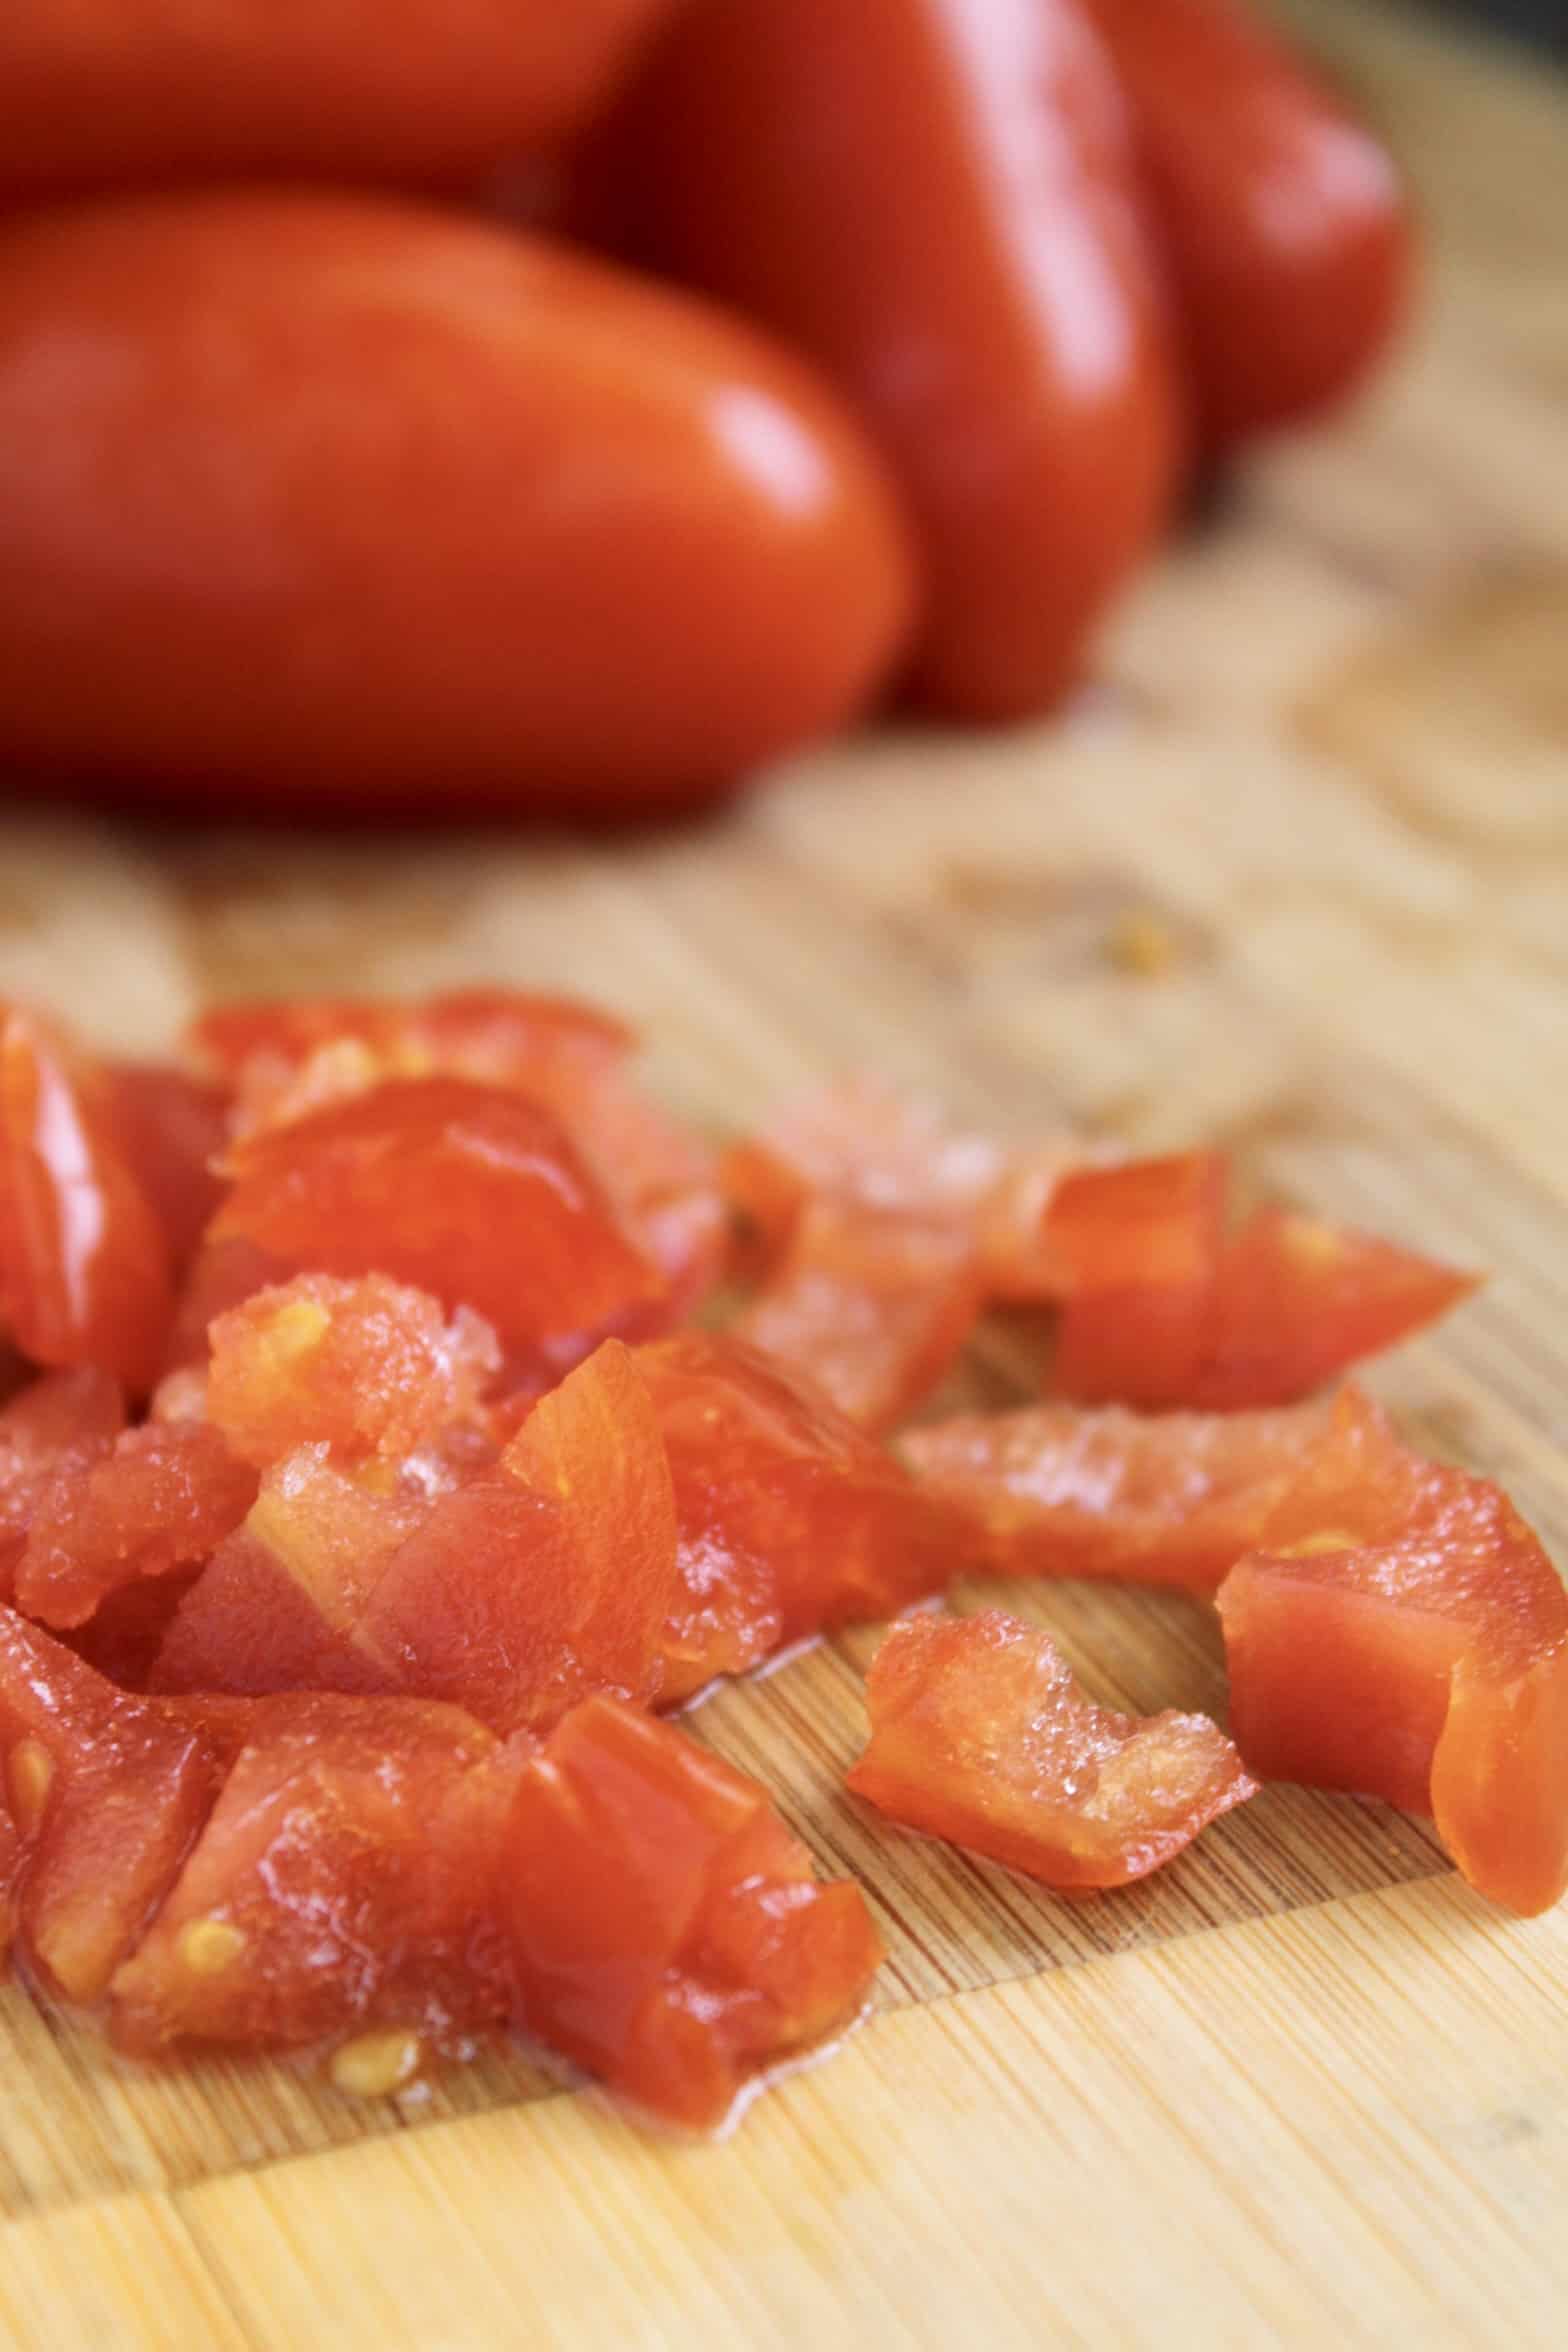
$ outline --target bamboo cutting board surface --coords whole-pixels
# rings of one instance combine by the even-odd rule
[[[417,989],[486,978],[582,989],[646,1026],[655,1087],[715,1133],[845,1066],[869,1066],[1021,1135],[1066,1116],[1143,1148],[1218,1137],[1260,1185],[1496,1273],[1485,1294],[1377,1378],[1431,1447],[1504,1479],[1568,1564],[1568,95],[1544,78],[1351,0],[1300,0],[1298,14],[1363,87],[1425,191],[1435,248],[1427,314],[1400,371],[1352,422],[1266,455],[1139,593],[1109,642],[1098,687],[1066,724],[1001,740],[890,733],[803,763],[714,827],[623,842],[461,837],[369,842],[152,832],[0,814],[0,989],[53,1000],[108,1044],[156,1051],[200,1001],[276,989]],[[651,2143],[517,2059],[496,2059],[391,2107],[361,2107],[282,2067],[138,2075],[10,1989],[0,2006],[0,2335],[19,2347],[673,2347],[678,2344],[1561,2345],[1568,2337],[1568,1916],[1510,1922],[1459,1888],[1426,1826],[1367,1805],[1273,1788],[1143,1887],[1071,1904],[975,1860],[873,1825],[839,1785],[863,1732],[858,1683],[876,1636],[858,1631],[703,1709],[700,1734],[769,1784],[826,1869],[863,1879],[892,1948],[875,2018],[834,2062],[775,2091],[723,2148]],[[1096,1695],[1133,1709],[1224,1703],[1210,1613],[1177,1597],[1067,1586],[1010,1596],[1056,1631]],[[1018,1394],[1014,1343],[994,1333],[978,1348],[967,1393]]]

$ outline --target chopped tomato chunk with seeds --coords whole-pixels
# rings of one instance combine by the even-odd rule
[[[1312,1400],[1300,1405],[1255,1412],[1139,1414],[1118,1405],[1087,1409],[1057,1402],[993,1414],[970,1414],[911,1430],[900,1441],[899,1453],[930,1489],[967,1511],[985,1532],[985,1566],[1001,1574],[1117,1578],[1211,1592],[1250,1546],[1297,1475],[1304,1453],[1329,1425],[1332,1401]]]
[[[256,1294],[212,1323],[206,1411],[239,1456],[263,1468],[306,1444],[325,1442],[341,1458],[407,1457],[454,1424],[480,1425],[482,1391],[500,1368],[500,1344],[484,1319],[461,1307],[449,1321],[428,1293],[374,1274],[354,1282],[313,1273]]]
[[[163,1230],[176,1271],[188,1265],[222,1197],[223,1184],[216,1167],[229,1135],[230,1098],[227,1088],[159,1064],[114,1062],[105,1066],[110,1105],[121,1148]]]
[[[0,1409],[0,1600],[12,1597],[15,1572],[36,1510],[61,1474],[84,1467],[104,1454],[125,1423],[123,1392],[114,1377],[91,1366],[48,1374],[26,1385]]]
[[[124,1432],[98,1461],[58,1475],[33,1518],[16,1575],[16,1603],[27,1614],[56,1628],[83,1625],[109,1596],[141,1578],[159,1578],[206,1559],[249,1511],[256,1494],[256,1472],[232,1454],[218,1430],[202,1422],[168,1426],[152,1423]]]
[[[1495,1485],[1409,1452],[1374,1408],[1352,1394],[1341,1400],[1333,1426],[1219,1592],[1236,1735],[1250,1766],[1262,1776],[1354,1791],[1433,1815],[1439,1834],[1468,1880],[1491,1897],[1524,1914],[1548,1908],[1568,1887],[1568,1591],[1534,1535]]]
[[[0,1005],[0,1325],[8,1327],[24,1355],[43,1366],[92,1365],[115,1376],[136,1394],[150,1390],[157,1375],[172,1312],[170,1248],[164,1230],[121,1142],[105,1077],[52,1026],[21,1010]]]
[[[1208,1717],[1173,1712],[1137,1719],[1101,1708],[1085,1697],[1049,1636],[996,1610],[967,1618],[917,1617],[893,1627],[875,1657],[866,1685],[871,1742],[848,1776],[848,1786],[894,1819],[972,1849],[1060,1889],[1107,1888],[1129,1883],[1167,1862],[1217,1817],[1256,1792],[1233,1745]]]
[[[596,1695],[572,1710],[519,1777],[500,1880],[503,1922],[513,1961],[517,2020],[525,2031],[574,2060],[636,2106],[690,2129],[713,2129],[767,2070],[816,2046],[856,2019],[883,1951],[857,1887],[816,1884],[806,1850],[783,1828],[763,1791],[678,1732],[610,1698]]]
[[[1066,1269],[1067,1286],[1051,1377],[1054,1390],[1079,1402],[1232,1410],[1290,1404],[1325,1385],[1354,1362],[1398,1342],[1445,1312],[1475,1287],[1475,1278],[1346,1228],[1276,1208],[1261,1209],[1231,1236],[1226,1231],[1227,1164],[1223,1155],[1200,1153],[1075,1173],[1058,1186],[1045,1219],[1046,1242]]]

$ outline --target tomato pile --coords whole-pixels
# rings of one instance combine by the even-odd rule
[[[835,733],[897,692],[955,721],[1009,721],[1051,709],[1082,675],[1100,622],[1207,473],[1260,434],[1311,421],[1366,380],[1406,308],[1415,239],[1393,163],[1340,98],[1239,0],[407,0],[290,7],[236,0],[9,0],[0,15],[0,764],[33,789],[296,812],[495,810],[612,815],[700,804],[761,762]]]
[[[1121,1161],[1058,1133],[1022,1149],[958,1131],[865,1081],[839,1085],[716,1155],[636,1091],[623,1027],[571,1001],[479,990],[408,1004],[308,1000],[220,1010],[193,1025],[183,1068],[107,1063],[33,1011],[0,1006],[0,1651],[0,1942],[50,1998],[102,2011],[117,2047],[150,2060],[210,2047],[319,2053],[344,2090],[385,2093],[511,2029],[668,2123],[712,2129],[777,2067],[833,2039],[864,2007],[882,1947],[859,1889],[820,1882],[765,1791],[706,1752],[671,1713],[831,1626],[896,1618],[868,1678],[871,1740],[848,1785],[888,1815],[1068,1890],[1116,1887],[1159,1866],[1266,1777],[1362,1792],[1429,1813],[1468,1879],[1521,1912],[1553,1903],[1568,1880],[1568,1592],[1496,1487],[1413,1454],[1343,1370],[1454,1304],[1470,1279],[1388,1244],[1269,1207],[1232,1226],[1215,1155]],[[1005,1616],[906,1615],[970,1575],[1139,1579],[1217,1598],[1232,1683],[1232,1738],[1200,1715],[1128,1719],[1091,1703],[1046,1635]],[[1052,1306],[1057,1339],[1038,1404],[904,1425],[958,1359],[979,1315]]]

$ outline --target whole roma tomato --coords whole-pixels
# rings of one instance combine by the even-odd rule
[[[1240,0],[1089,0],[1131,98],[1158,226],[1182,310],[1203,438],[1215,451],[1310,416],[1352,391],[1381,356],[1406,307],[1415,244],[1407,204],[1391,157],[1311,68]]]
[[[694,302],[547,243],[403,203],[252,191],[146,200],[12,220],[0,244],[0,762],[45,784],[287,810],[633,810],[709,796],[758,760],[841,726],[876,687],[903,636],[912,596],[902,525],[874,454],[807,367]]]
[[[1147,244],[1128,126],[1110,62],[1076,0],[691,0],[581,161],[573,203],[585,227],[781,330],[834,374],[889,453],[919,524],[930,587],[914,682],[935,707],[961,717],[1004,720],[1044,708],[1077,678],[1093,624],[1167,522],[1185,443],[1162,292]]]
[[[334,177],[441,177],[463,173],[528,141],[567,132],[590,111],[670,5],[665,0],[402,0],[393,8],[356,0],[134,0],[8,0],[0,20],[0,187],[29,194],[202,174],[317,171]]]

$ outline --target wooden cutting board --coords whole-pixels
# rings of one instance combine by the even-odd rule
[[[1019,1134],[1068,1116],[1141,1147],[1218,1136],[1271,1188],[1496,1272],[1487,1292],[1378,1380],[1432,1447],[1505,1479],[1568,1562],[1568,100],[1560,84],[1354,0],[1300,0],[1301,18],[1361,84],[1427,194],[1435,250],[1426,318],[1399,373],[1352,423],[1265,456],[1140,592],[1112,636],[1098,687],[1068,723],[1000,740],[893,733],[804,762],[712,829],[585,847],[539,839],[286,840],[0,818],[0,988],[52,999],[110,1044],[155,1050],[209,997],[285,988],[417,989],[484,978],[582,989],[647,1025],[653,1082],[715,1131],[846,1065],[867,1064]],[[0,2333],[21,2347],[674,2347],[678,2345],[1560,2345],[1568,2336],[1568,1916],[1512,1923],[1459,1888],[1425,1827],[1370,1806],[1274,1788],[1148,1886],[1073,1905],[969,1858],[875,1828],[838,1785],[862,1734],[858,1681],[875,1637],[856,1632],[702,1712],[703,1736],[767,1780],[826,1868],[862,1877],[893,1950],[876,2018],[836,2061],[776,2091],[725,2148],[655,2144],[516,2061],[493,2061],[396,2107],[359,2107],[280,2067],[138,2077],[10,1990],[0,2014]],[[1133,1708],[1223,1703],[1208,1614],[1176,1598],[1065,1587],[1026,1594],[1100,1695]],[[995,1336],[971,1375],[994,1398],[1015,1392],[1016,1364]]]

